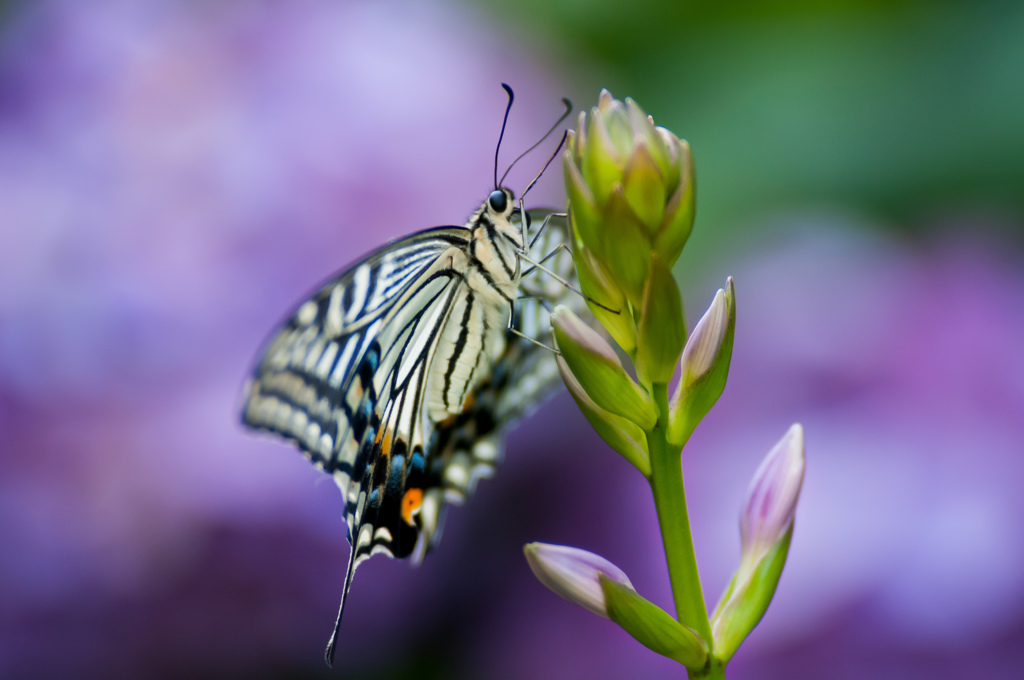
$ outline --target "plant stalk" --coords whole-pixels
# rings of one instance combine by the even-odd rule
[[[689,680],[725,680],[724,666],[717,659],[711,659],[710,663],[703,669],[695,671],[688,670],[688,676]]]
[[[678,620],[698,633],[712,650],[712,638],[706,606],[703,596],[688,518],[681,461],[681,449],[667,443],[668,403],[667,384],[654,384],[651,389],[659,414],[658,424],[646,433],[651,463],[651,485],[665,551]],[[713,678],[724,677],[719,667],[716,675],[714,667],[706,669],[710,674],[690,677]]]

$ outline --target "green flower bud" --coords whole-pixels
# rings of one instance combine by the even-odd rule
[[[674,193],[670,194],[665,208],[660,230],[655,238],[654,248],[666,262],[673,263],[677,260],[692,230],[695,210],[695,194],[693,162],[688,143],[679,139],[663,128],[657,129],[672,137],[672,151],[677,161],[671,167],[681,173]]]
[[[628,419],[645,430],[652,428],[657,420],[656,411],[653,401],[646,391],[636,384],[623,367],[611,346],[595,331],[588,326],[564,305],[559,305],[551,315],[551,322],[557,346],[565,362],[583,390],[600,408]]]
[[[588,421],[606,442],[632,464],[646,477],[650,476],[650,463],[645,434],[634,422],[611,413],[598,406],[583,389],[562,357],[557,357],[556,362],[561,375],[571,395]]]
[[[574,207],[570,212],[570,221],[575,237],[579,242],[577,249],[584,247],[594,253],[599,257],[603,256],[603,242],[601,234],[602,219],[592,192],[576,165],[571,158],[570,152],[566,151],[563,157],[563,164],[567,195],[570,205]],[[570,134],[568,138],[569,142],[573,141],[574,135]]]
[[[665,128],[656,126],[657,137],[652,138],[654,145],[651,149],[654,159],[662,173],[666,187],[674,187],[679,184],[681,172],[680,161],[681,157],[679,145],[686,145],[685,141],[681,141]],[[642,118],[643,112],[636,106],[636,119]],[[654,125],[653,117],[647,116],[648,125]],[[642,125],[638,120],[637,125]]]
[[[587,129],[588,141],[587,139],[588,153],[581,160],[581,169],[585,180],[590,187],[599,206],[606,204],[611,193],[615,186],[621,184],[621,177],[624,159],[620,159],[609,131],[599,110],[593,110]]]
[[[706,642],[693,630],[680,623],[659,607],[641,596],[632,588],[601,574],[599,578],[604,594],[608,618],[618,624],[640,643],[657,653],[672,659],[693,670],[701,669],[706,665],[708,653]]]
[[[622,102],[617,100],[606,90],[602,90],[599,96],[599,101],[595,113],[603,116],[606,122],[608,131],[614,146],[614,151],[620,161],[620,165],[625,162],[631,150],[633,132],[627,109]]]
[[[739,566],[711,618],[716,657],[725,663],[762,618],[775,592],[787,556],[792,534],[795,512],[803,482],[805,463],[803,429],[795,423],[768,454],[754,475],[740,519],[741,557]]]
[[[605,254],[604,261],[616,282],[632,305],[638,308],[641,304],[644,283],[649,273],[651,246],[642,224],[630,208],[625,198],[622,188],[617,186],[609,198],[603,217],[601,237],[602,243],[602,250]]]
[[[683,349],[680,381],[670,403],[670,414],[668,440],[676,445],[682,445],[721,395],[727,379],[731,358],[735,327],[735,295],[733,279],[729,276],[725,289],[719,289],[710,307],[697,324]]]
[[[639,143],[624,170],[623,177],[623,193],[627,203],[632,211],[651,234],[656,235],[664,214],[666,203],[665,186],[662,173],[645,144]]]
[[[653,120],[630,98],[621,103],[604,90],[600,94],[598,106],[580,115],[575,130],[570,134],[564,161],[569,208],[583,243],[604,262],[634,306],[639,306],[640,288],[636,284],[637,273],[645,269],[635,254],[641,250],[656,250],[669,269],[675,263],[692,229],[694,201],[693,165],[688,145],[664,128],[655,126]]]
[[[651,253],[651,272],[645,286],[640,318],[636,364],[637,373],[643,384],[668,383],[671,379],[686,341],[686,332],[682,301],[677,284],[671,272],[655,253]]]
[[[583,293],[589,298],[600,303],[605,307],[586,301],[590,310],[619,346],[630,356],[634,353],[637,341],[637,330],[636,325],[627,305],[625,296],[596,256],[581,244],[577,244],[574,254],[578,279]]]

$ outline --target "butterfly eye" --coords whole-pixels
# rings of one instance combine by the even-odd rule
[[[500,190],[494,190],[489,196],[488,202],[491,210],[498,213],[504,213],[508,203],[506,193]]]

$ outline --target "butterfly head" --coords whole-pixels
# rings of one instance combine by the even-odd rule
[[[505,187],[500,187],[490,193],[478,212],[477,219],[477,224],[484,227],[491,238],[500,242],[504,246],[511,246],[518,250],[522,248],[523,241],[519,226],[513,224],[513,218],[521,211],[515,205],[515,196],[512,190]]]
[[[491,212],[497,215],[504,215],[510,206],[514,205],[514,197],[510,189],[500,188],[494,190],[489,196],[487,202],[487,209]]]

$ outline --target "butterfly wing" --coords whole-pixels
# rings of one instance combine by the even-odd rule
[[[465,249],[470,234],[466,228],[450,227],[422,232],[382,248],[333,279],[299,307],[271,340],[247,387],[242,421],[251,428],[264,430],[293,441],[317,467],[333,475],[342,491],[351,550],[339,616],[326,656],[330,664],[344,605],[355,568],[376,551],[403,558],[415,551],[416,562],[440,539],[446,502],[460,502],[472,492],[479,477],[490,476],[501,454],[500,434],[503,425],[516,418],[557,382],[557,370],[551,352],[510,333],[503,354],[469,399],[463,412],[438,424],[430,421],[425,412],[424,395],[436,343],[465,281],[443,265],[451,248]],[[518,306],[515,320],[520,331],[539,338],[548,332],[547,309],[532,297]],[[541,259],[555,243],[565,243],[566,225],[554,220],[531,246],[531,259]],[[568,289],[539,279],[521,282],[524,294],[560,301]],[[564,277],[571,277],[571,258],[564,252],[548,265]],[[530,215],[536,223],[547,214],[534,211]]]
[[[433,340],[458,281],[440,263],[446,250],[464,247],[469,235],[464,228],[452,227],[425,231],[382,248],[328,282],[298,308],[271,339],[246,389],[242,421],[251,428],[267,431],[294,442],[317,467],[333,475],[344,495],[350,543],[357,546],[358,529],[367,510],[376,507],[368,496],[360,509],[360,490],[372,491],[373,482],[390,482],[391,465],[377,466],[378,458],[391,452],[400,433],[411,463],[414,447],[422,448],[425,433],[420,400]],[[411,551],[406,534],[401,545],[394,545],[396,536],[379,542],[385,550],[400,556]],[[392,440],[383,438],[381,423],[392,425]],[[358,545],[366,555],[373,547],[372,531],[370,543]]]
[[[356,566],[376,551],[403,558],[413,551],[421,532],[411,516],[422,504],[423,491],[440,483],[428,475],[424,445],[432,433],[432,423],[424,416],[423,399],[431,357],[462,278],[446,266],[446,253],[467,247],[469,230],[452,227],[425,231],[382,248],[327,283],[297,309],[270,342],[247,387],[242,419],[249,428],[264,430],[293,441],[317,467],[331,474],[342,491],[351,550],[339,615],[326,655],[331,663],[341,617]]]

